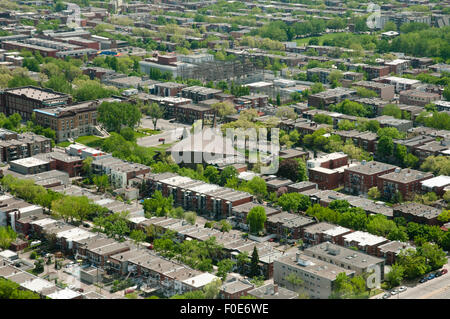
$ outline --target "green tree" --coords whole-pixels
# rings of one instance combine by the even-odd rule
[[[251,209],[247,215],[247,219],[246,220],[249,225],[250,229],[250,232],[255,233],[255,234],[260,232],[260,231],[264,230],[264,223],[266,222],[267,218],[266,213],[264,207],[260,206],[256,206]]]
[[[249,181],[248,181],[246,185],[250,190],[253,195],[257,196],[258,199],[261,200],[268,195],[267,186],[265,180],[260,177],[256,176]]]
[[[140,244],[141,243],[145,241],[147,236],[142,230],[132,230],[130,234],[130,238],[139,246]]]
[[[292,212],[305,211],[311,206],[311,202],[309,197],[303,194],[297,193],[288,193],[281,195],[278,199],[277,204],[282,207],[283,210]]]
[[[398,106],[394,104],[388,104],[383,108],[382,115],[387,115],[395,117],[393,118],[401,119],[402,117],[402,112]]]
[[[369,198],[374,199],[375,199],[375,200],[380,198],[381,196],[381,194],[377,187],[376,186],[371,188],[370,188],[368,192],[368,194]]]
[[[253,278],[258,276],[260,275],[259,262],[259,257],[258,252],[256,246],[254,246],[254,247],[251,258],[250,265],[250,271],[249,276]]]
[[[394,144],[391,137],[387,136],[383,136],[379,139],[378,144],[377,153],[383,158],[387,158],[391,156],[394,148]]]
[[[189,223],[192,225],[194,225],[197,218],[197,216],[195,212],[189,211],[190,212],[185,212],[184,215],[184,219]]]
[[[225,281],[229,272],[231,272],[235,264],[236,263],[229,259],[223,259],[219,261],[217,265],[218,266],[218,270],[216,274],[217,276],[221,277],[222,281]]]
[[[97,175],[93,177],[93,181],[94,183],[97,187],[97,191],[102,192],[104,192],[109,186],[109,180],[108,175]]]
[[[152,118],[152,122],[154,126],[155,131],[156,129],[157,121],[162,118],[163,118],[164,114],[164,109],[160,107],[157,103],[152,103],[147,113],[147,115],[151,117]]]
[[[9,248],[11,244],[17,237],[17,235],[15,231],[9,226],[5,227],[6,226],[1,226],[0,229],[0,247],[4,249],[9,249]]]
[[[170,212],[173,207],[173,199],[172,195],[171,195],[167,197],[163,196],[161,192],[161,191],[156,190],[158,191],[155,191],[151,198],[147,199],[144,200],[143,205],[145,213],[150,214],[154,214],[157,216],[165,216]]]

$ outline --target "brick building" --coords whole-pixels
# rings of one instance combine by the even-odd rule
[[[21,116],[24,121],[31,120],[33,110],[38,109],[54,107],[63,107],[71,103],[71,98],[69,95],[57,92],[50,89],[46,89],[32,86],[28,86],[19,88],[5,89],[1,95],[1,111],[7,116],[17,113]]]
[[[442,224],[436,218],[441,214],[441,210],[430,206],[412,202],[411,203],[407,203],[395,206],[393,213],[394,217],[401,217],[405,218],[409,222],[414,222],[423,224],[434,225],[438,225]]]
[[[96,133],[95,127],[98,125],[97,118],[97,110],[101,103],[100,101],[89,101],[68,106],[63,108],[58,107],[34,110],[36,117],[36,123],[44,127],[48,127],[52,129],[56,132],[57,141],[60,142],[65,141],[70,138],[75,139],[81,136],[92,135]]]
[[[355,194],[367,193],[369,189],[373,187],[378,186],[378,180],[379,176],[392,172],[397,168],[396,166],[379,162],[373,161],[370,162],[362,161],[361,164],[353,167],[346,168],[344,171],[344,187],[345,191]]]
[[[384,100],[390,100],[394,98],[395,91],[393,85],[369,81],[361,81],[353,83],[353,87],[360,87],[368,89],[373,91],[377,93],[378,97],[379,97]]]
[[[408,90],[400,92],[399,97],[399,102],[404,104],[411,105],[424,106],[435,101],[439,101],[441,97],[440,94],[420,91],[418,90]]]
[[[388,200],[392,199],[392,198],[397,192],[401,193],[404,200],[412,200],[415,195],[416,194],[421,192],[421,182],[425,180],[429,179],[433,177],[433,173],[419,171],[408,168],[403,169],[397,168],[392,172],[382,175],[378,176],[377,185],[382,197]]]

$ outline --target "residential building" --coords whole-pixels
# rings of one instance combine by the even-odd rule
[[[412,222],[431,225],[439,225],[440,223],[436,218],[441,214],[441,210],[430,206],[413,202],[409,203],[401,204],[394,207],[394,217],[404,217],[407,221]]]
[[[278,260],[274,262],[274,283],[295,291],[301,290],[308,294],[313,299],[328,299],[332,294],[336,278],[339,273],[344,273],[351,278],[355,275],[355,271],[343,268],[338,265],[331,264],[308,255],[298,253],[294,254],[290,254],[282,257]],[[301,286],[293,283],[287,279],[293,275],[302,281]]]
[[[450,177],[441,175],[442,176],[438,176],[430,178],[420,182],[422,191],[425,192],[433,192],[437,194],[438,196],[442,196],[445,194],[445,190],[450,184]]]
[[[310,247],[304,250],[304,254],[336,266],[349,270],[353,270],[355,275],[360,275],[366,273],[371,273],[374,269],[375,271],[374,275],[376,279],[376,283],[378,287],[384,278],[384,260],[359,251],[358,251],[327,242],[314,246]],[[344,236],[344,238],[352,236],[355,239],[359,232],[355,232]]]
[[[394,97],[394,86],[389,84],[375,82],[369,81],[360,81],[352,84],[353,87],[360,87],[368,89],[373,91],[377,93],[378,97],[384,100],[392,100]]]
[[[359,231],[354,231],[354,232],[347,234],[343,236],[344,246],[347,247],[355,247],[359,250],[363,251],[370,255],[376,255],[377,247],[388,242],[386,238],[379,236],[374,235],[367,232]]]
[[[408,243],[397,241],[389,241],[389,242],[381,245],[377,247],[377,257],[384,258],[387,265],[393,265],[396,261],[399,254],[403,251],[407,249],[416,249]]]
[[[392,172],[378,176],[377,186],[380,192],[383,197],[389,200],[399,192],[404,200],[412,200],[416,194],[421,192],[421,182],[433,177],[433,173],[419,171],[408,168],[403,169],[397,168]]]
[[[26,87],[21,87],[4,90],[1,95],[1,111],[8,116],[17,113],[26,121],[31,120],[34,109],[39,109],[53,107],[63,107],[71,103],[71,98],[69,95],[53,91],[54,90],[41,88],[30,86],[24,86]]]
[[[267,217],[266,225],[266,229],[268,233],[272,234],[276,234],[277,238],[286,240],[289,242],[294,242],[299,239],[303,238],[303,228],[315,223],[315,220],[308,217],[300,216],[301,215],[286,212],[282,212],[278,214],[273,214]]]
[[[294,299],[298,298],[298,293],[278,286],[277,284],[268,283],[260,287],[258,287],[248,291],[247,294],[254,297],[258,299]]]
[[[431,93],[417,90],[407,90],[400,92],[399,99],[400,103],[411,105],[424,106],[433,102],[436,101],[440,100],[441,97],[440,94],[435,93]]]
[[[344,189],[348,192],[358,195],[367,193],[370,188],[378,186],[378,180],[379,176],[392,172],[397,168],[396,166],[379,162],[373,161],[370,162],[362,161],[361,164],[353,167],[346,168],[344,171]]]
[[[356,90],[344,88],[334,88],[336,89],[331,89],[315,94],[309,95],[308,100],[308,106],[311,107],[311,106],[319,108],[327,108],[331,104],[337,104],[356,95]]]

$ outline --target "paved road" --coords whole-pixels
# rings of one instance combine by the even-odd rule
[[[190,129],[190,126],[188,125],[177,123],[169,123],[168,120],[160,119],[157,123],[157,128],[163,131],[159,134],[153,135],[140,138],[137,140],[137,144],[144,147],[151,147],[156,146],[162,144],[159,140],[160,138],[164,138],[166,144],[172,143],[178,140],[181,136],[184,128]],[[153,129],[153,124],[150,118],[146,118],[141,120],[141,127]]]
[[[450,274],[449,273],[433,279],[424,283],[415,282],[410,284],[403,284],[408,288],[405,292],[392,296],[388,299],[450,299]],[[442,267],[448,270],[450,269],[450,261]],[[384,293],[373,297],[370,299],[380,299]]]

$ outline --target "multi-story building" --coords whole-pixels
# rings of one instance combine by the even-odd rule
[[[180,93],[182,89],[186,87],[187,85],[179,83],[173,82],[163,82],[161,83],[156,83],[155,86],[155,95],[167,97],[170,96],[176,96]]]
[[[389,200],[399,192],[404,200],[412,200],[416,193],[421,193],[421,182],[433,177],[433,173],[419,171],[408,168],[403,169],[397,168],[392,172],[386,174],[378,176],[377,186],[381,194],[385,199]]]
[[[17,113],[26,121],[31,119],[34,110],[38,109],[54,107],[63,107],[71,103],[71,98],[69,95],[53,91],[54,90],[41,88],[31,86],[27,86],[23,87],[9,89],[5,89],[2,93],[1,98],[1,111],[8,116]]]
[[[361,164],[353,167],[346,168],[344,171],[344,188],[346,191],[357,195],[363,193],[367,193],[369,189],[373,187],[378,186],[378,180],[379,176],[392,172],[397,168],[396,166],[384,163],[373,161],[370,162],[362,161]]]
[[[253,201],[253,196],[247,193],[196,180],[171,173],[164,173],[160,174],[150,174],[145,178],[150,191],[159,190],[166,196],[173,195],[175,205],[180,205],[186,209],[194,209],[201,212],[206,212],[214,215],[218,217],[226,217],[231,216],[233,207],[249,202]]]
[[[352,89],[344,88],[334,88],[336,89],[331,89],[315,94],[311,94],[308,98],[308,106],[311,106],[319,108],[327,108],[331,104],[337,104],[356,95],[357,91]]]
[[[347,269],[337,264],[332,264],[326,261],[315,258],[306,254],[302,254],[298,253],[294,254],[290,253],[274,262],[274,283],[291,290],[297,291],[301,289],[313,299],[328,299],[331,295],[333,291],[335,281],[338,274],[343,273],[352,278],[356,273],[354,270]],[[288,278],[293,274],[302,281],[300,286]]]
[[[51,139],[35,134],[31,132],[19,134],[13,135],[2,135],[7,139],[3,140],[0,140],[0,157],[2,162],[7,162],[18,159],[30,157],[42,153],[47,153],[52,151],[52,146]],[[10,137],[14,136],[14,138]]]
[[[368,80],[370,80],[381,77],[388,76],[390,72],[390,67],[388,66],[380,66],[367,65],[363,66],[364,73],[365,72],[366,72],[368,76]]]
[[[98,126],[97,117],[97,110],[101,103],[100,101],[89,101],[67,106],[69,107],[58,107],[42,109],[35,109],[34,112],[36,116],[36,123],[44,127],[48,127],[56,132],[56,137],[58,142],[65,141],[69,139],[75,139],[81,136],[96,134],[100,129],[94,127]]]
[[[305,255],[318,259],[327,263],[341,267],[341,268],[354,271],[356,276],[366,273],[370,273],[375,270],[374,275],[376,279],[376,283],[378,287],[384,278],[384,260],[359,251],[358,251],[327,242],[314,246],[310,247],[304,250]],[[355,232],[345,236],[343,237],[353,236],[360,232]],[[374,254],[375,256],[376,250]]]
[[[378,97],[379,97],[384,100],[390,100],[394,98],[394,86],[389,84],[382,83],[370,81],[361,81],[353,83],[353,87],[360,87],[364,88],[369,89],[377,93]]]
[[[313,219],[296,214],[285,212],[283,212],[278,214],[272,215],[267,218],[266,225],[267,232],[271,234],[276,234],[277,238],[287,240],[291,242],[303,238],[303,228],[316,223]]]
[[[407,221],[412,222],[431,225],[438,225],[442,224],[436,218],[441,214],[441,210],[430,206],[412,202],[411,203],[407,203],[399,205],[394,207],[394,217],[404,217]]]
[[[441,96],[437,93],[433,93],[425,92],[417,90],[408,90],[400,92],[400,97],[399,99],[400,103],[406,104],[409,105],[413,105],[424,106],[435,101],[436,101],[440,100]]]

